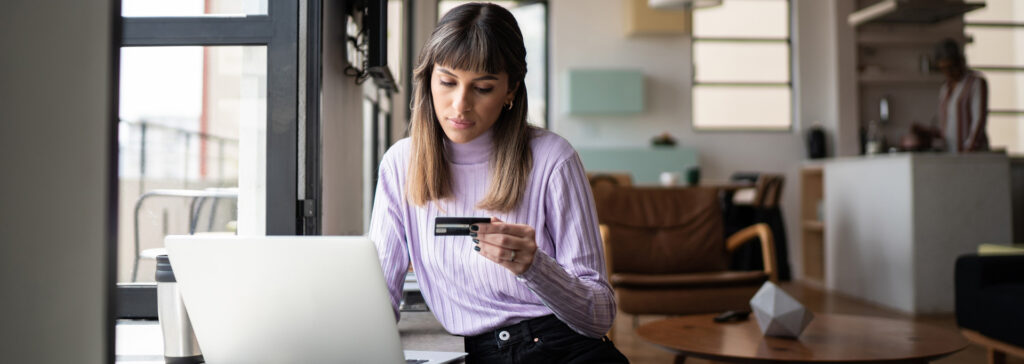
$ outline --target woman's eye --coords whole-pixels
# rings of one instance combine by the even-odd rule
[[[452,82],[440,81],[439,84],[445,87],[451,87],[455,86],[455,82]]]
[[[493,89],[493,87],[489,88],[478,88],[480,87],[476,88],[477,92],[484,94],[491,92]]]

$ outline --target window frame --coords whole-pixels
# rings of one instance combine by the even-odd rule
[[[964,31],[968,32],[970,28],[992,28],[1004,30],[1010,30],[1017,29],[1024,30],[1024,22],[988,21],[964,21]],[[992,72],[1007,73],[1024,77],[1024,63],[1016,65],[988,64],[971,67],[972,69],[983,72]],[[1009,116],[1014,116],[1024,118],[1024,105],[1019,109],[995,109],[991,108],[991,95],[989,97],[988,115]],[[1018,91],[1024,92],[1024,88]]]
[[[266,104],[266,188],[265,235],[298,235],[319,231],[319,207],[319,158],[304,158],[305,195],[299,200],[299,123],[303,123],[306,157],[310,150],[319,150],[319,98],[321,5],[319,1],[310,1],[268,0],[267,14],[252,14],[243,16],[225,15],[124,17],[119,3],[115,10],[121,37],[115,48],[117,55],[123,47],[169,46],[265,46],[267,55]],[[151,283],[118,284],[116,292],[117,311],[115,318],[156,318],[156,283]],[[300,40],[300,8],[305,6],[308,35]],[[300,119],[300,86],[304,91],[304,119]],[[305,59],[300,56],[299,41],[307,41]],[[299,80],[300,66],[305,67],[305,80]],[[110,262],[117,271],[117,260]],[[311,195],[314,199],[312,204],[308,203]]]
[[[795,127],[797,114],[796,97],[794,89],[794,78],[796,70],[794,66],[793,27],[793,0],[778,0],[786,2],[786,26],[788,33],[786,38],[772,37],[699,37],[692,34],[690,45],[691,84],[690,103],[690,122],[692,129],[696,132],[732,132],[787,133],[793,131]],[[729,87],[773,87],[786,86],[790,92],[790,120],[786,128],[745,126],[739,127],[716,127],[698,126],[696,121],[694,93],[696,86]],[[764,82],[752,81],[748,82],[740,80],[724,82],[720,81],[702,82],[697,81],[697,67],[694,50],[698,42],[729,43],[762,43],[785,44],[788,50],[788,58],[789,82]],[[695,11],[691,16],[696,16]]]

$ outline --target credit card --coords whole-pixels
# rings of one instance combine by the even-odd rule
[[[474,224],[485,223],[490,223],[491,219],[488,217],[435,217],[435,236],[468,236],[471,231],[470,226]]]

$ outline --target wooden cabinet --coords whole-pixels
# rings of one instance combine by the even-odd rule
[[[656,10],[649,7],[647,0],[628,0],[625,5],[625,33],[630,36],[671,35],[688,35],[692,33],[692,11],[672,10]]]
[[[824,282],[824,240],[825,226],[820,215],[824,197],[823,189],[824,183],[822,165],[808,165],[803,167],[800,174],[801,182],[801,237],[803,257],[802,264],[804,281],[821,286]]]

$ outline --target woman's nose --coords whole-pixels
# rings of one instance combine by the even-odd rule
[[[453,101],[453,108],[458,111],[461,112],[470,110],[472,106],[472,96],[470,92],[467,88],[463,88],[458,91]]]

